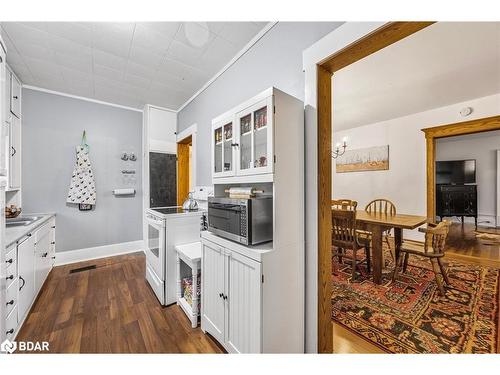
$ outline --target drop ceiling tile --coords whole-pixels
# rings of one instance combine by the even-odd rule
[[[44,59],[52,61],[55,59],[55,55],[51,49],[41,44],[31,43],[27,41],[20,42],[16,41],[15,47],[19,54],[25,57],[31,58]]]
[[[142,26],[155,31],[155,32],[160,33],[163,37],[171,39],[175,36],[181,24],[180,22],[141,22],[136,24],[136,32],[138,26]]]
[[[59,65],[65,67],[88,73],[92,73],[93,66],[92,59],[92,55],[86,55],[76,56],[63,53],[56,52],[56,59]]]
[[[129,61],[127,65],[126,72],[128,74],[136,75],[137,76],[141,76],[148,79],[152,79],[156,74],[156,69],[149,68],[145,66]]]
[[[124,81],[124,82],[137,87],[147,89],[150,87],[152,81],[151,79],[143,78],[143,77],[130,74],[125,74]]]
[[[117,70],[124,70],[127,64],[127,60],[121,57],[116,56],[108,52],[102,51],[98,49],[93,49],[93,58],[94,64],[98,64]]]
[[[169,76],[173,75],[178,77],[180,79],[192,79],[201,78],[205,77],[204,73],[200,70],[196,68],[168,58],[165,58],[159,68],[157,72],[158,76],[165,74]]]
[[[116,40],[123,41],[130,41],[133,35],[135,27],[135,23],[125,22],[95,22],[91,24],[92,30],[92,35],[94,40],[102,38],[112,38]]]
[[[204,27],[209,29],[212,32],[216,34],[218,34],[225,24],[225,22],[198,22],[198,24]]]
[[[57,36],[74,42],[87,47],[92,47],[92,30],[89,23],[86,25],[81,23],[69,22],[48,22],[43,24],[47,25],[46,26],[46,30],[49,34]]]
[[[92,50],[89,46],[80,44],[69,39],[54,35],[51,35],[48,40],[50,48],[56,52],[60,52],[65,54],[77,56],[91,55]]]
[[[11,39],[17,47],[17,44],[23,42],[32,44],[36,44],[41,46],[48,47],[48,35],[45,31],[35,28],[27,26],[30,23],[8,22],[3,22],[2,26]]]
[[[246,44],[249,30],[261,27],[261,23],[250,23],[232,39],[240,42],[231,42],[227,35],[235,24],[224,22],[198,22],[194,23],[166,22],[125,23],[117,22],[54,22],[22,23],[0,23],[0,31],[10,52],[8,61],[24,82],[49,89],[141,108],[144,103],[149,103],[176,108],[195,93],[215,72],[219,70]],[[192,40],[202,40],[207,36],[207,43],[201,46]],[[226,37],[217,37],[220,32]]]
[[[235,44],[241,45],[242,47],[252,39],[262,28],[250,22],[230,22],[225,25],[218,34],[218,35],[231,42]]]
[[[107,78],[111,80],[122,80],[124,75],[124,71],[123,70],[119,70],[113,69],[103,65],[95,64],[94,63],[93,70],[94,75],[95,75]]]
[[[65,67],[60,67],[61,73],[66,83],[74,85],[80,84],[85,87],[93,85],[93,78],[92,74],[87,74],[83,72],[73,69]]]
[[[131,48],[130,53],[129,60],[133,62],[155,70],[159,67],[161,63],[163,58],[163,54],[153,52],[149,49],[140,46],[134,43]]]
[[[158,32],[141,24],[137,24],[133,37],[133,43],[139,46],[150,50],[155,53],[159,54],[163,54],[169,47],[173,39],[173,35],[165,35]]]
[[[122,38],[117,39],[111,36],[104,35],[93,39],[93,48],[97,49],[110,54],[127,59],[129,55],[131,40],[127,40]]]
[[[194,48],[176,40],[173,40],[167,52],[167,57],[188,65],[193,64],[202,54],[205,50],[198,48]]]
[[[221,37],[217,37],[210,45],[201,57],[196,63],[196,66],[200,69],[204,69],[208,70],[213,73],[219,70],[227,64],[239,51],[239,47]]]
[[[27,82],[31,82],[34,81],[33,75],[24,62],[20,63],[22,64],[17,64],[10,61],[11,62],[8,61],[10,67],[23,83],[30,84]]]
[[[27,66],[36,79],[40,76],[45,74],[51,76],[58,76],[62,77],[60,70],[60,66],[54,62],[51,62],[44,60],[33,58],[26,57],[24,60]]]

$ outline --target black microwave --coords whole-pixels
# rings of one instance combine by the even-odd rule
[[[244,199],[208,197],[208,230],[213,233],[222,237],[247,245],[255,245],[273,240],[273,200],[271,196],[263,197]]]

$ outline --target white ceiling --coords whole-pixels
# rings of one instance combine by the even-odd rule
[[[440,22],[375,53],[335,73],[333,77],[333,106],[334,130],[341,130],[387,120],[500,92],[500,23]]]
[[[147,103],[173,109],[177,109],[192,96],[221,69],[265,26],[267,22],[149,22],[142,23],[81,22],[2,22],[0,31],[8,49],[7,62],[24,84],[133,107],[140,108]]]

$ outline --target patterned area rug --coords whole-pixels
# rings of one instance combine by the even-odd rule
[[[444,258],[451,285],[446,288],[446,295],[442,297],[438,293],[430,263],[427,259],[411,256],[406,274],[400,273],[396,283],[391,282],[393,263],[389,254],[386,258],[389,264],[384,273],[382,285],[374,284],[367,274],[365,265],[360,266],[362,274],[353,284],[351,280],[350,267],[348,259],[339,264],[337,258],[333,259],[335,271],[333,275],[332,316],[333,320],[375,344],[390,353],[497,353],[500,270],[473,264],[461,263]]]

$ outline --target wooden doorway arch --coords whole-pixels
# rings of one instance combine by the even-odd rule
[[[332,188],[332,163],[331,159],[332,141],[332,77],[335,72],[413,34],[434,23],[435,22],[391,22],[349,45],[343,49],[328,57],[317,66],[317,122],[318,154],[318,287],[318,353],[333,353],[333,338],[331,314],[331,296],[332,292],[331,277],[331,209],[330,205]]]
[[[500,130],[500,115],[491,117],[478,119],[464,122],[457,123],[422,129],[425,134],[426,139],[426,143],[427,197],[427,219],[434,221],[436,216],[435,177],[436,140],[436,139],[484,132],[496,130]]]

